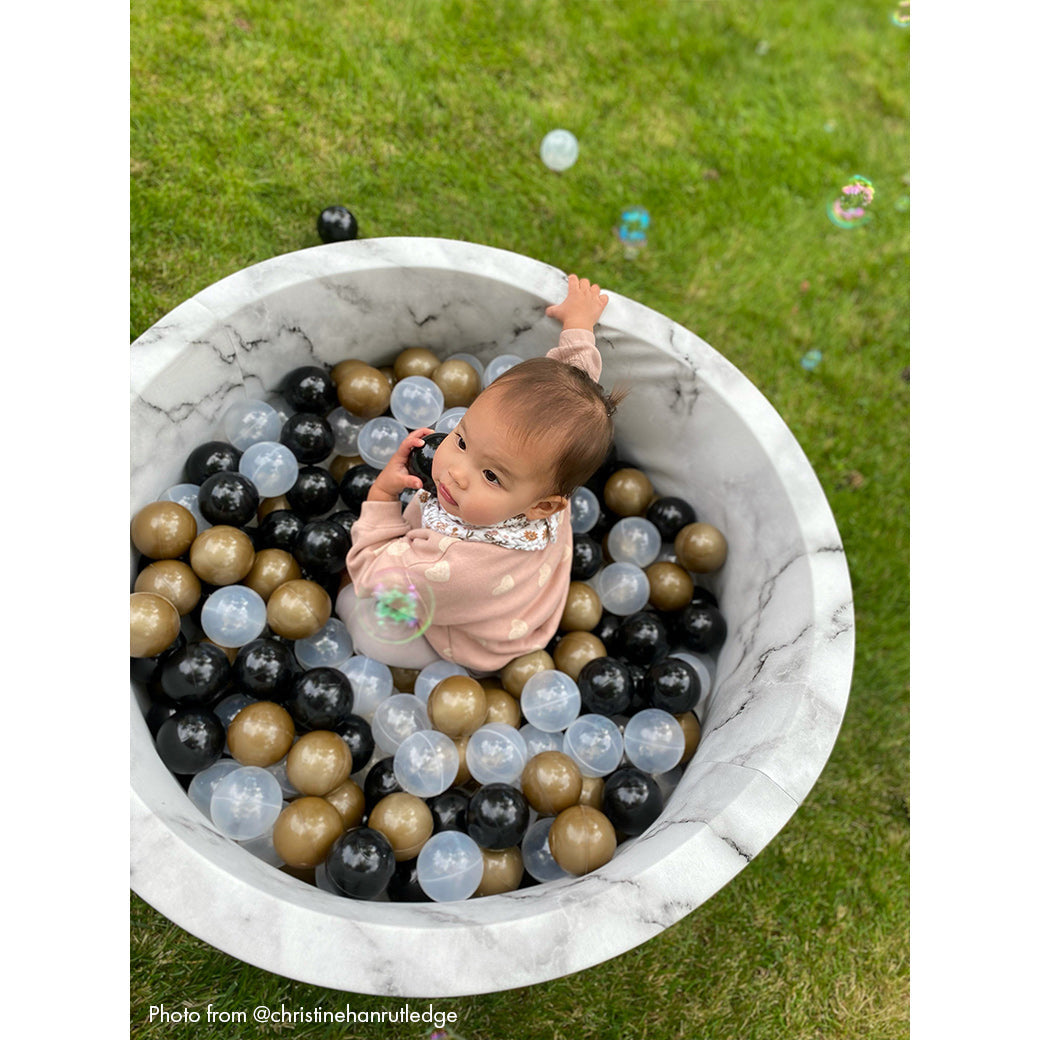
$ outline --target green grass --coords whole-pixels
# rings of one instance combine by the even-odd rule
[[[346,204],[358,217],[362,236],[444,236],[506,248],[585,275],[688,326],[733,361],[769,398],[803,445],[831,502],[847,550],[856,601],[857,656],[848,713],[832,757],[808,800],[766,850],[707,904],[651,942],[601,966],[549,984],[488,996],[435,1002],[461,1015],[457,1030],[471,1040],[519,1038],[901,1038],[909,1033],[909,507],[909,213],[896,202],[909,194],[909,35],[888,22],[895,1],[775,0],[768,2],[360,2],[356,0],[139,0],[131,6],[131,338],[211,282],[271,256],[319,244],[314,219],[327,204]],[[305,986],[238,963],[189,935],[131,897],[131,1013],[135,1037],[167,1037],[172,1027],[146,1022],[149,1004],[246,1010],[260,1003],[353,1010],[389,1008],[392,1002]],[[824,207],[856,172],[871,177],[877,193],[870,225],[837,230]],[[633,202],[651,211],[648,249],[636,260],[626,260],[611,232],[621,208]],[[537,157],[540,138],[557,125],[572,129],[582,145],[578,163],[561,175],[547,170]],[[299,1039],[427,1035],[405,1027],[298,1025],[282,1028]],[[824,357],[812,373],[798,362],[813,347]],[[229,1036],[228,1027],[201,1024],[191,1035]],[[236,1036],[273,1036],[277,1028],[249,1025]]]

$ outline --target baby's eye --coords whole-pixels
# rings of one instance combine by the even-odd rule
[[[495,473],[491,470],[485,469],[483,471],[483,475],[490,483],[497,484],[499,483],[499,479]]]
[[[457,439],[458,445],[461,450],[465,451],[466,447],[465,441],[460,433],[456,432],[455,435]]]

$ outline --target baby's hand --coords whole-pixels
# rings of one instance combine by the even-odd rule
[[[551,305],[546,308],[546,316],[560,320],[565,330],[579,328],[593,331],[595,325],[609,301],[608,295],[602,294],[598,285],[590,283],[588,279],[580,279],[572,273],[568,278],[568,290],[566,298],[560,303]]]
[[[410,431],[404,439],[394,455],[376,478],[367,496],[367,500],[384,502],[397,501],[402,491],[407,488],[422,489],[422,480],[408,471],[408,459],[412,449],[423,446],[425,437],[436,432],[428,427]]]

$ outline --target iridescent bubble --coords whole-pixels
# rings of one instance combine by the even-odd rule
[[[564,129],[554,129],[545,135],[540,146],[540,156],[545,165],[555,171],[560,172],[569,168],[575,163],[578,156],[579,148],[578,142],[574,134]]]
[[[891,15],[891,20],[892,24],[900,28],[909,29],[910,23],[910,4],[909,0],[901,0]]]
[[[818,349],[810,349],[802,358],[801,363],[802,367],[808,371],[812,371],[819,365],[822,360],[822,352]]]
[[[839,195],[828,207],[828,216],[836,226],[845,229],[855,228],[866,224],[872,218],[869,209],[876,195],[870,179],[857,174],[851,178],[847,184],[843,186]]]
[[[410,642],[422,636],[433,622],[435,599],[431,585],[404,569],[386,568],[374,576],[371,596],[358,597],[355,617],[365,631],[381,642],[398,645]]]
[[[616,235],[624,248],[626,258],[634,258],[645,248],[647,241],[647,229],[650,224],[650,215],[644,206],[627,206],[621,213]]]

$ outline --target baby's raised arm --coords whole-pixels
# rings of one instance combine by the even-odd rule
[[[565,299],[560,303],[551,305],[546,308],[546,315],[561,322],[565,331],[571,329],[585,329],[592,332],[610,298],[601,292],[600,287],[584,278],[580,279],[574,274],[569,274],[568,279],[568,290]]]

